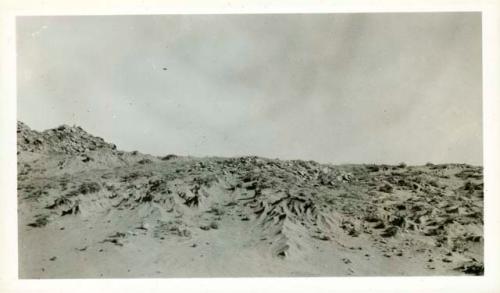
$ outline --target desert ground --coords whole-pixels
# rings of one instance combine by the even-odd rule
[[[483,167],[463,164],[426,164],[421,166],[360,164],[354,165],[321,164],[313,161],[270,159],[250,156],[233,158],[208,157],[200,158],[174,155],[156,156],[118,150],[116,146],[86,132],[81,127],[65,125],[39,132],[18,121],[18,200],[19,278],[154,278],[177,277],[368,276],[483,275]]]

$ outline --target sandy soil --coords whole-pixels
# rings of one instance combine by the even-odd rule
[[[64,126],[42,132],[34,131],[18,122],[18,176],[19,278],[86,278],[296,276],[479,275],[483,275],[483,179],[481,167],[457,164],[415,166],[397,165],[347,165],[337,166],[309,161],[284,161],[253,157],[231,158],[195,158],[173,156],[157,157],[134,152],[124,152],[77,127]]]

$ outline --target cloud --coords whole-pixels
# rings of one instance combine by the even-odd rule
[[[53,127],[62,123],[77,124],[125,149],[157,154],[172,153],[198,155],[258,155],[270,157],[312,159],[324,162],[347,162],[424,163],[428,161],[482,163],[481,110],[481,19],[479,13],[406,13],[370,14],[112,16],[18,17],[18,117],[37,129]]]

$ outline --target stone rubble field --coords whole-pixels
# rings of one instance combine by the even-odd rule
[[[257,157],[222,158],[216,157],[199,158],[170,155],[160,157],[118,150],[116,146],[89,134],[79,127],[62,126],[41,132],[33,130],[18,121],[18,199],[19,267],[20,278],[105,278],[325,276],[483,275],[483,167],[460,164],[427,164],[422,166],[392,165],[342,165],[320,164],[313,161],[268,159]]]

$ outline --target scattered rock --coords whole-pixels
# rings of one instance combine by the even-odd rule
[[[482,255],[476,250],[483,240],[483,196],[482,167],[448,164],[419,166],[395,165],[350,165],[336,166],[301,160],[282,161],[252,157],[228,158],[196,158],[171,156],[155,157],[133,152],[117,151],[115,146],[89,134],[77,127],[63,126],[43,132],[34,131],[18,123],[18,198],[20,206],[27,206],[34,211],[20,216],[21,227],[31,234],[34,230],[24,226],[49,230],[60,229],[56,236],[69,235],[59,221],[61,216],[66,216],[62,221],[86,221],[101,212],[106,213],[106,219],[94,225],[82,224],[85,233],[96,233],[104,226],[108,229],[117,223],[135,223],[128,227],[120,227],[134,232],[109,234],[101,243],[109,242],[120,247],[142,237],[152,237],[162,240],[176,241],[195,247],[202,236],[224,236],[230,219],[249,229],[249,233],[256,233],[254,244],[262,243],[262,253],[281,259],[307,259],[308,254],[323,251],[330,246],[349,248],[348,255],[355,254],[360,244],[371,248],[365,257],[409,255],[419,260],[423,268],[430,263],[440,271],[447,263],[461,260],[466,255],[473,255],[479,261],[456,268],[465,274],[483,274]],[[436,249],[437,245],[441,251],[454,251],[441,260],[429,258],[428,249]],[[220,230],[212,233],[201,233],[196,227],[202,230]],[[413,255],[419,248],[423,249],[421,255]],[[347,265],[351,261],[346,257],[342,259]],[[329,242],[322,243],[311,238]],[[86,251],[86,246],[77,250]]]
[[[349,264],[352,262],[347,258],[343,258],[342,260],[345,264]]]
[[[476,261],[471,261],[467,262],[464,262],[463,264],[456,268],[454,269],[460,271],[466,274],[477,275],[477,276],[484,275],[484,266],[483,264]]]
[[[392,237],[396,235],[398,231],[398,228],[394,226],[391,226],[384,230],[381,234],[382,237]]]
[[[139,164],[143,165],[147,164],[151,164],[152,162],[152,160],[145,158],[146,159],[142,159],[137,162]]]
[[[387,183],[383,185],[378,188],[379,191],[387,193],[392,193],[394,189],[393,186]]]

